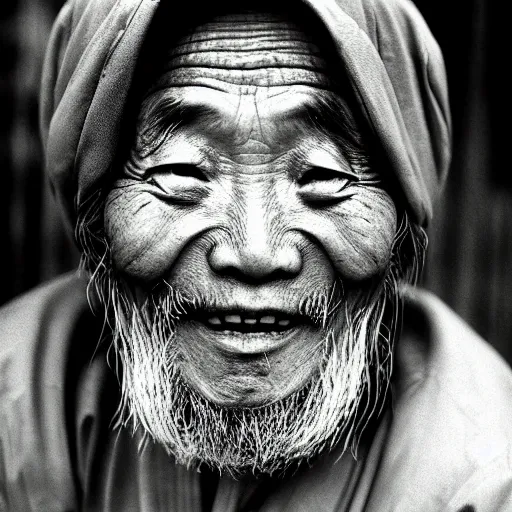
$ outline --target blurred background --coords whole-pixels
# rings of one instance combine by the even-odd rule
[[[429,232],[430,245],[423,285],[441,297],[512,363],[512,280],[509,276],[512,266],[512,230],[508,227],[512,214],[512,173],[507,158],[512,146],[510,138],[511,102],[509,81],[505,79],[511,59],[507,51],[511,45],[506,39],[509,21],[503,12],[503,3],[498,0],[417,0],[416,4],[428,22],[444,53],[449,80],[454,132],[454,158],[447,188],[436,212],[436,218]],[[79,255],[64,229],[41,168],[41,151],[38,132],[38,92],[42,60],[51,25],[63,0],[4,0],[0,4],[0,148],[0,229],[3,234],[0,252],[0,267],[3,271],[0,287],[0,304],[20,293],[56,275],[76,267]]]

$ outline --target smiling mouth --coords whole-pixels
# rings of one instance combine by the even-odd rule
[[[207,309],[197,310],[183,318],[178,327],[184,339],[193,340],[197,343],[215,346],[223,353],[228,353],[236,355],[252,355],[258,357],[262,354],[279,350],[292,343],[305,337],[309,338],[318,334],[318,327],[308,316],[282,310],[268,309],[255,310],[244,308],[235,308],[231,309]]]
[[[277,311],[263,311],[233,310],[231,311],[204,311],[195,315],[195,319],[211,330],[220,332],[231,333],[258,333],[262,334],[267,333],[284,333],[301,325],[307,324],[311,326],[311,321],[304,316],[285,313]]]

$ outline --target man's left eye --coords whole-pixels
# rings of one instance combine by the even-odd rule
[[[307,170],[298,180],[297,183],[299,186],[299,193],[303,199],[309,202],[326,202],[338,199],[340,194],[350,183],[359,179],[357,175],[347,171],[342,171],[325,168],[316,167]]]

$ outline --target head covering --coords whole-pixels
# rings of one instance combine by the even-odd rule
[[[380,145],[401,188],[409,210],[416,222],[425,226],[432,215],[433,202],[441,189],[450,160],[450,121],[445,70],[441,52],[422,17],[409,0],[294,0],[309,7],[324,24],[331,36],[338,56],[363,114]],[[41,129],[46,158],[46,167],[53,189],[73,225],[76,218],[77,208],[111,168],[116,156],[129,92],[140,53],[154,17],[158,14],[160,5],[169,1],[141,0],[68,0],[55,22],[49,43],[43,72],[41,106]],[[175,16],[168,20],[170,33],[182,23],[180,9],[176,9]],[[186,6],[201,13],[202,2],[191,0]]]

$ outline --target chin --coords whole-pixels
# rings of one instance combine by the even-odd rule
[[[180,372],[186,384],[213,404],[226,407],[259,407],[279,401],[303,388],[319,370],[322,362],[326,330],[308,316],[275,309],[260,310],[250,309],[224,310],[210,309],[197,312],[179,322],[176,331],[176,345],[179,356]]]

